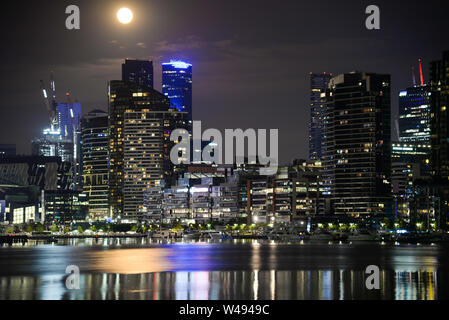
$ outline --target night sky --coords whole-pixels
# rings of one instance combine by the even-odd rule
[[[356,70],[392,74],[393,114],[397,109],[397,91],[412,85],[411,64],[418,71],[417,59],[423,57],[425,81],[428,77],[429,61],[440,59],[442,51],[449,50],[449,1],[417,1],[391,0],[387,1],[325,0],[268,1],[256,0],[153,0],[142,1],[88,0],[84,1],[38,0],[2,4],[0,24],[1,28],[0,143],[15,143],[20,154],[30,154],[30,140],[48,126],[48,118],[41,94],[39,80],[44,79],[48,85],[50,69],[55,71],[57,97],[64,102],[67,89],[82,105],[84,114],[95,108],[107,109],[107,80],[121,79],[121,64],[124,58],[152,59],[155,64],[155,89],[160,90],[160,62],[172,59],[185,59],[193,64],[193,118],[203,121],[203,128],[279,128],[280,161],[285,163],[294,158],[306,158],[308,154],[309,86],[309,72],[330,72],[337,74]],[[81,13],[81,30],[71,32],[65,28],[65,7],[71,4],[79,5]],[[381,13],[381,30],[370,31],[365,28],[365,8],[371,4],[379,5]],[[121,7],[130,7],[134,13],[134,21],[128,25],[119,24],[114,14]]]

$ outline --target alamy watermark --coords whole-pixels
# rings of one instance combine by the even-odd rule
[[[370,15],[366,18],[365,25],[368,30],[379,30],[380,28],[380,10],[378,6],[374,5],[370,5],[366,8],[365,13]]]
[[[370,290],[379,290],[380,288],[380,271],[378,266],[374,265],[369,265],[366,269],[365,273],[370,275],[366,278],[365,284],[367,289]]]
[[[80,10],[78,6],[76,5],[70,5],[66,7],[65,13],[70,15],[66,18],[65,25],[68,30],[79,30],[80,28]]]
[[[80,289],[80,270],[78,266],[74,265],[70,265],[66,267],[66,275],[67,273],[65,284],[67,289],[70,290],[76,290]]]
[[[226,164],[244,164],[247,157],[248,164],[258,164],[266,166],[259,169],[260,175],[273,175],[277,173],[278,165],[278,129],[269,129],[269,148],[270,152],[267,156],[267,129],[248,129],[244,131],[241,129],[225,129],[224,156],[223,155],[223,137],[220,130],[211,128],[201,132],[201,121],[193,121],[192,139],[187,129],[176,129],[171,133],[170,140],[176,143],[170,152],[170,158],[173,164],[190,164],[192,153],[191,146],[193,146],[193,162],[198,162],[203,161],[213,163],[217,165]],[[202,150],[202,141],[210,142]],[[245,156],[245,149],[247,149],[246,157]]]

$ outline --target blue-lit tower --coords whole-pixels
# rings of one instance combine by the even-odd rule
[[[183,61],[175,61],[173,60],[167,63],[162,63],[162,93],[170,99],[171,108],[176,109],[179,111],[188,113],[188,120],[192,122],[192,65]]]
[[[399,137],[401,142],[418,143],[423,143],[430,144],[430,101],[431,95],[429,86],[424,84],[424,85],[407,88],[399,93]]]
[[[74,141],[74,132],[78,129],[82,114],[81,107],[81,103],[57,103],[57,114],[59,130],[62,137],[67,140]]]

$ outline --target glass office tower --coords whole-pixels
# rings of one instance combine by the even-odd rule
[[[430,144],[430,87],[426,85],[408,88],[400,92],[399,95],[399,138],[401,142],[414,143],[419,143]]]
[[[81,121],[82,160],[83,166],[82,170],[83,182],[83,192],[88,195],[89,211],[89,216],[94,219],[104,220],[108,214],[108,146],[109,142],[108,137],[108,118],[107,113],[101,110],[93,110],[83,117]]]
[[[189,121],[192,121],[192,65],[182,61],[173,61],[166,63],[162,63],[162,91],[164,95],[170,99],[170,107],[181,112],[187,112]]]

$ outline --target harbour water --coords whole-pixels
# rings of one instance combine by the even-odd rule
[[[282,243],[258,240],[235,240],[216,242],[173,242],[157,243],[147,239],[67,239],[54,244],[31,243],[0,246],[0,299],[81,299],[94,300],[117,299],[159,300],[174,299],[203,300],[215,299],[286,300],[442,300],[449,299],[449,258],[447,254],[447,245],[421,245],[366,243]],[[77,266],[80,271],[80,288],[76,290],[67,290],[65,283],[66,268],[69,264]],[[367,290],[365,283],[367,276],[365,270],[370,264],[380,267],[380,290]]]

